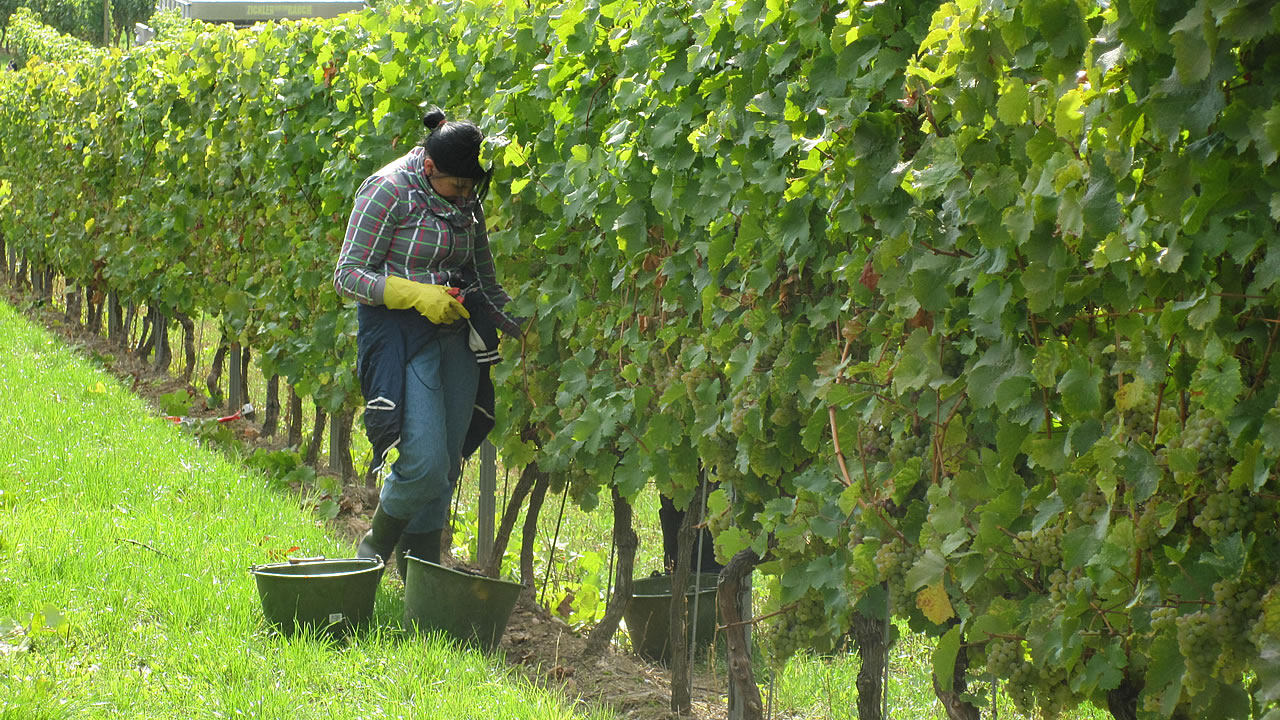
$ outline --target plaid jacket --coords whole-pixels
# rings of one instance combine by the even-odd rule
[[[502,309],[511,300],[497,280],[482,210],[464,213],[432,190],[423,172],[424,148],[418,147],[379,170],[362,184],[356,196],[333,278],[338,294],[365,304],[373,304],[372,293],[380,277],[392,275],[419,282],[467,289],[469,295],[478,293],[489,305],[494,323],[508,335],[520,336],[520,325]]]

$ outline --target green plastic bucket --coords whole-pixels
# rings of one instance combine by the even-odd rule
[[[493,650],[501,638],[523,587],[518,583],[462,572],[409,556],[405,584],[405,618],[407,626],[421,632],[438,630],[461,642],[474,645],[486,652]]]
[[[312,628],[336,637],[344,635],[367,624],[372,616],[376,591],[384,566],[379,559],[325,559],[292,563],[288,562],[255,566],[249,569],[254,576],[266,619],[287,636],[304,627]]]
[[[672,597],[672,575],[636,578],[633,582],[632,598],[623,613],[634,649],[639,656],[648,660],[665,663],[670,661],[670,609]],[[717,596],[718,575],[714,573],[690,574],[686,589],[689,617],[686,629],[686,638],[697,647],[709,646],[713,640],[718,619]],[[695,598],[697,603],[696,613],[697,621],[695,639],[693,618]]]

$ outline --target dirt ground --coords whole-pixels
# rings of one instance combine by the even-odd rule
[[[627,720],[667,720],[679,717],[670,711],[670,676],[665,667],[645,661],[614,647],[597,661],[582,660],[587,638],[537,604],[521,599],[509,622],[500,646],[509,664],[520,674],[540,686],[562,690],[565,696],[584,707],[606,707]],[[162,415],[158,398],[188,386],[170,374],[155,371],[150,364],[109,345],[104,338],[68,325],[62,312],[33,305],[30,297],[15,293],[4,278],[3,298],[87,357],[113,357],[108,369]],[[340,512],[329,524],[334,535],[353,542],[366,531],[377,500],[377,491],[358,485],[346,485],[338,501]],[[698,720],[718,720],[726,717],[727,679],[702,672],[693,679],[693,714],[682,717]],[[239,419],[233,424],[247,448],[281,449],[282,441],[262,438],[257,423]],[[193,415],[212,418],[226,413],[213,410],[201,413],[192,410]],[[175,341],[175,368],[182,361],[180,343]]]

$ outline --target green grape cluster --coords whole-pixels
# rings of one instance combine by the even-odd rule
[[[1057,568],[1051,572],[1048,578],[1048,586],[1050,601],[1056,605],[1065,604],[1071,591],[1072,579],[1066,571],[1061,568]]]
[[[1155,607],[1151,612],[1151,628],[1154,634],[1162,634],[1176,630],[1176,621],[1178,617],[1178,611],[1176,607],[1166,606]]]
[[[1005,677],[1004,689],[1006,694],[1016,709],[1026,716],[1030,717],[1034,711],[1035,703],[1034,685],[1037,677],[1034,667],[1029,663],[1024,661],[1015,667],[1012,673]]]
[[[1095,486],[1091,486],[1088,490],[1081,494],[1074,503],[1073,510],[1075,518],[1082,523],[1089,523],[1108,504],[1105,496],[1101,490]]]
[[[1155,547],[1160,538],[1160,521],[1155,505],[1147,505],[1136,518],[1134,525],[1134,541],[1139,549],[1148,550]]]
[[[1239,532],[1243,532],[1252,526],[1257,508],[1256,500],[1247,491],[1228,488],[1220,481],[1215,491],[1209,493],[1193,522],[1200,529],[1212,540],[1218,540]]]
[[[1149,392],[1144,392],[1139,398],[1136,404],[1118,413],[1118,419],[1123,425],[1129,437],[1134,438],[1151,438],[1156,414],[1156,398],[1154,394]]]
[[[1046,673],[1042,671],[1039,676],[1039,682],[1036,688],[1037,700],[1037,705],[1042,717],[1048,719],[1059,717],[1066,711],[1079,704],[1079,700],[1071,690],[1069,678],[1063,672],[1053,673]]]
[[[654,360],[654,365],[662,369],[656,369],[653,376],[654,380],[654,388],[659,398],[669,388],[673,385],[678,383],[682,383],[682,374],[678,365],[667,363],[665,360],[661,361]],[[663,357],[661,353],[654,353],[653,356],[659,358]]]
[[[1230,464],[1230,442],[1224,425],[1208,411],[1201,409],[1189,416],[1177,443],[1182,447],[1193,448],[1199,451],[1198,472],[1203,473],[1222,470]]]
[[[878,462],[887,458],[892,444],[892,437],[886,428],[875,426],[862,426],[860,435],[863,445],[863,454],[868,462]]]
[[[931,439],[928,433],[909,433],[901,437],[894,439],[887,455],[888,460],[895,468],[913,457],[927,457]]]
[[[717,430],[713,433],[701,435],[698,441],[698,447],[701,458],[708,468],[718,471],[733,465],[736,460],[737,448],[736,442],[721,431]]]
[[[1023,531],[1019,532],[1013,542],[1015,554],[1038,566],[1051,567],[1058,566],[1062,559],[1062,529],[1057,526],[1043,528],[1039,533],[1033,535],[1030,531]]]
[[[1081,700],[1071,691],[1069,678],[1065,672],[1044,667],[1038,668],[1024,658],[1020,646],[1015,645],[1016,656],[1006,660],[1006,654],[1001,654],[998,659],[1005,664],[993,666],[989,658],[988,666],[994,673],[1005,678],[1004,689],[1015,708],[1022,714],[1028,717],[1057,718],[1065,711],[1077,706]],[[1002,674],[997,668],[1008,672]]]
[[[956,345],[948,343],[943,350],[940,358],[941,368],[944,374],[950,377],[959,377],[963,374],[966,360],[965,356]]]
[[[696,394],[696,392],[700,384],[711,377],[711,372],[707,363],[703,363],[685,371],[681,376],[681,381],[685,388],[687,400],[696,408],[701,404]]]
[[[744,389],[735,396],[731,413],[731,429],[734,435],[741,436],[746,434],[746,419],[747,413],[757,405],[757,399]]]
[[[1263,607],[1263,591],[1254,586],[1243,586],[1238,580],[1223,580],[1213,584],[1214,601],[1216,605],[1215,615],[1221,615],[1221,623],[1225,631],[1230,637],[1247,638],[1250,630],[1261,614]]]
[[[913,595],[906,589],[906,577],[917,558],[915,550],[911,548],[899,537],[895,536],[880,546],[874,557],[874,563],[878,572],[878,580],[888,586],[890,598],[892,615],[907,616],[915,606]]]
[[[778,616],[768,627],[764,640],[775,663],[781,663],[801,651],[829,652],[833,647],[836,639],[831,636],[826,606],[820,593],[811,589],[786,612]]]
[[[801,417],[799,410],[797,398],[797,394],[793,393],[788,393],[779,398],[777,405],[769,417],[770,422],[777,426],[786,426],[791,425],[799,421]]]
[[[649,363],[654,376],[667,376],[673,368],[673,366],[665,352],[651,352],[649,355]]]
[[[732,513],[728,511],[717,513],[708,515],[706,521],[707,529],[711,532],[713,537],[717,536],[732,526]]]
[[[1176,618],[1177,640],[1180,652],[1185,659],[1187,668],[1184,685],[1191,694],[1196,694],[1205,688],[1208,680],[1213,674],[1222,650],[1223,630],[1223,617],[1208,611],[1202,610]]]
[[[986,666],[989,672],[1000,678],[1011,678],[1026,661],[1021,641],[1005,638],[995,638],[986,644]]]

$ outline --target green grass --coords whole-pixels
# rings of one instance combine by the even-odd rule
[[[0,372],[6,407],[0,418],[0,686],[0,718],[347,718],[404,717],[568,718],[576,716],[566,701],[532,687],[506,670],[501,660],[457,651],[436,640],[410,637],[399,631],[402,604],[385,581],[375,608],[375,631],[344,644],[278,636],[264,624],[249,566],[271,560],[273,552],[299,544],[305,553],[346,556],[350,549],[327,534],[322,524],[299,508],[296,499],[268,490],[265,480],[196,445],[179,430],[157,418],[124,387],[0,304],[0,346],[7,348]],[[606,714],[576,715],[603,720]]]

